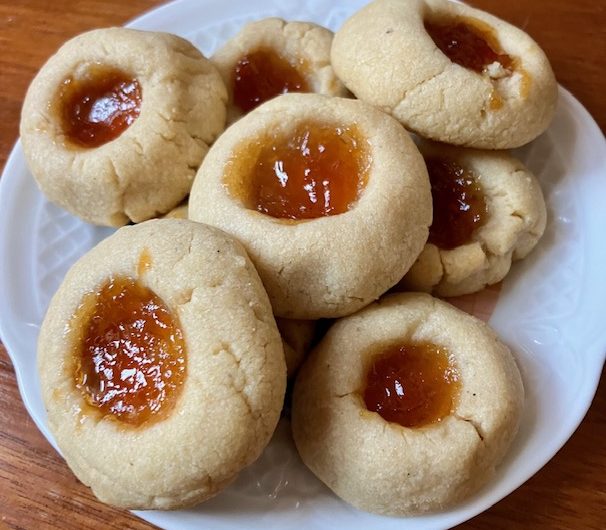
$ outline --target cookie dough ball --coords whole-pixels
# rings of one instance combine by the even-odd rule
[[[253,260],[267,290],[276,316],[297,319],[331,318],[352,313],[376,299],[399,280],[414,262],[425,244],[431,219],[431,192],[423,159],[407,133],[393,118],[362,102],[313,94],[285,94],[266,103],[231,126],[214,144],[196,177],[190,196],[189,213],[190,219],[219,227],[240,240]]]
[[[316,24],[305,22],[287,22],[278,18],[268,18],[258,21],[249,23],[232,39],[213,55],[211,59],[219,70],[228,89],[229,96],[228,109],[228,123],[231,123],[254,108],[275,96],[288,92],[314,92],[331,96],[348,96],[348,91],[336,76],[330,63],[330,52],[333,35],[331,31]]]
[[[448,304],[425,294],[407,293],[388,296],[358,313],[336,322],[299,371],[293,394],[292,425],[294,440],[302,459],[315,475],[344,500],[362,510],[389,515],[409,515],[443,509],[473,493],[489,479],[506,452],[517,431],[524,400],[521,378],[510,351],[485,324]]]
[[[38,370],[50,428],[71,470],[104,502],[128,509],[175,509],[197,503],[215,495],[235,478],[239,471],[257,458],[270,439],[279,418],[285,392],[286,374],[280,337],[262,283],[240,244],[219,230],[185,220],[155,220],[120,229],[74,264],[51,302],[40,331],[38,346]]]
[[[420,148],[426,160],[432,187],[434,217],[428,241],[422,253],[398,286],[399,289],[431,292],[439,296],[455,296],[473,293],[502,280],[510,270],[512,261],[521,259],[530,253],[544,233],[546,222],[546,207],[538,179],[520,162],[505,152],[491,152],[452,147],[422,141]]]
[[[335,35],[331,56],[334,69],[338,76],[357,97],[389,112],[409,129],[425,137],[451,144],[490,149],[513,148],[530,142],[547,128],[555,112],[557,96],[557,84],[549,62],[541,49],[525,32],[491,15],[461,3],[444,0],[376,0],[352,16]]]
[[[297,320],[277,318],[276,322],[282,338],[288,377],[292,377],[296,372],[310,349],[313,340],[315,336],[316,325],[316,321],[310,320]]]
[[[226,90],[218,71],[192,44],[174,35],[117,28],[90,31],[68,41],[42,68],[29,87],[23,106],[20,129],[21,139],[27,163],[41,190],[48,199],[88,222],[101,225],[118,226],[155,217],[176,207],[188,193],[195,174],[211,143],[225,127]]]

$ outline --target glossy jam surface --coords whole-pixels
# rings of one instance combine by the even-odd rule
[[[64,132],[69,141],[76,145],[87,148],[98,147],[119,137],[139,116],[142,97],[141,87],[136,79],[120,71],[98,65],[88,69],[86,76],[77,79],[69,78],[64,81],[60,91],[60,106]]]
[[[460,387],[457,370],[445,349],[429,343],[389,346],[375,355],[367,373],[367,382],[364,394],[364,400],[368,410],[379,414],[387,421],[397,423],[405,427],[420,427],[441,421],[445,417],[452,413],[456,405]]]
[[[230,186],[234,194],[241,197],[246,207],[279,219],[305,220],[340,214],[348,211],[358,199],[367,182],[370,159],[368,145],[355,125],[342,127],[318,122],[302,122],[286,134],[267,135],[241,146],[230,170],[235,176],[244,174],[239,191],[235,185]],[[227,182],[235,181],[227,174]]]
[[[107,281],[97,293],[89,295],[80,308],[84,315],[81,339],[77,341],[75,355],[75,385],[82,391],[88,404],[101,412],[104,416],[109,415],[122,422],[137,426],[149,421],[162,418],[174,405],[186,376],[186,352],[184,340],[177,320],[169,311],[161,299],[145,286],[130,278],[118,277]]]
[[[425,21],[425,28],[438,48],[452,61],[464,67],[481,73],[491,64],[498,62],[506,69],[510,69],[513,63],[512,58],[502,52],[494,31],[487,23],[474,19],[463,19],[451,21],[435,22]]]
[[[433,203],[433,220],[430,230],[428,241],[443,249],[448,250],[471,242],[474,231],[485,223],[487,216],[487,207],[484,193],[478,180],[473,174],[454,161],[440,158],[427,158],[426,163],[430,179]]]
[[[281,94],[289,92],[309,92],[309,86],[301,71],[271,49],[261,49],[244,56],[236,64],[233,75],[233,101],[244,112],[248,112],[263,103]]]

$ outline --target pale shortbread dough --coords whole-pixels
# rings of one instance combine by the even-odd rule
[[[270,439],[279,418],[285,392],[286,372],[281,342],[266,294],[254,268],[240,244],[219,230],[185,220],[155,220],[121,229],[89,252],[72,267],[52,300],[41,328],[38,345],[38,370],[50,428],[64,457],[78,478],[102,501],[128,509],[173,509],[195,504],[216,494],[235,478],[238,472],[257,458]],[[87,414],[82,392],[77,389],[70,369],[73,334],[65,331],[86,292],[93,292],[111,276],[124,276],[136,279],[156,293],[179,319],[186,345],[187,375],[179,398],[169,416],[148,426],[132,427],[107,416],[101,417]],[[150,266],[141,270],[139,263],[142,255]]]
[[[330,63],[330,53],[333,35],[331,31],[314,23],[304,22],[288,22],[279,18],[268,18],[246,24],[235,37],[231,39],[211,57],[211,61],[216,65],[227,87],[229,96],[227,111],[227,122],[232,123],[242,115],[241,109],[232,102],[233,75],[237,63],[243,56],[261,49],[269,49],[274,51],[292,65],[299,67],[312,92],[333,96],[345,97],[349,93],[335,74]]]
[[[431,292],[436,295],[447,297],[473,293],[502,280],[509,272],[512,262],[526,257],[535,246],[543,234],[546,226],[546,207],[539,181],[521,162],[505,152],[493,152],[459,148],[425,142],[420,142],[420,150],[426,156],[435,156],[455,161],[476,175],[483,189],[487,206],[486,222],[474,232],[471,242],[449,250],[441,249],[434,244],[428,243],[415,263],[397,287],[408,290]]]
[[[426,241],[432,212],[429,181],[422,157],[406,131],[390,116],[360,101],[309,94],[286,94],[267,102],[235,123],[213,145],[197,175],[190,195],[189,210],[190,219],[216,226],[231,234],[244,244],[266,287],[276,316],[297,319],[331,318],[350,314],[370,303],[399,281],[419,255]],[[343,127],[355,124],[366,141],[371,160],[367,184],[357,202],[346,213],[301,221],[274,218],[244,206],[241,200],[232,196],[224,180],[227,165],[251,141],[260,136],[292,130],[298,123],[317,120]],[[243,183],[249,177],[242,175]]]
[[[282,338],[288,377],[292,377],[296,372],[308,353],[315,335],[316,325],[316,321],[310,320],[294,320],[281,318],[277,318],[276,322]]]
[[[163,218],[182,219],[188,219],[188,201],[186,201],[175,208],[171,210],[163,216]]]
[[[486,483],[505,454],[517,431],[524,400],[524,393],[519,371],[509,350],[484,323],[444,302],[425,294],[407,293],[388,296],[358,313],[336,322],[300,369],[293,394],[292,425],[295,444],[305,464],[342,499],[362,510],[388,515],[409,515],[443,509],[464,498]],[[377,345],[395,343],[432,343],[446,348],[454,358],[458,369],[461,390],[454,412],[440,422],[417,428],[408,428],[386,421],[378,413],[367,411],[362,395],[366,385],[366,369]]]
[[[139,222],[167,212],[179,204],[188,193],[195,174],[209,147],[225,126],[226,89],[217,70],[191,43],[175,35],[118,28],[92,30],[65,43],[45,64],[30,85],[23,105],[20,129],[22,144],[28,165],[40,188],[48,199],[88,222],[101,225],[120,226],[132,221]],[[78,81],[95,63],[117,69],[136,78],[141,86],[142,98],[139,117],[117,138],[98,147],[86,148],[71,143],[64,135],[58,93],[64,80],[71,78]]]
[[[557,84],[549,62],[542,50],[525,32],[489,14],[466,5],[445,0],[376,0],[352,16],[335,35],[331,55],[333,67],[338,76],[357,97],[389,112],[411,130],[422,136],[451,144],[490,149],[512,148],[528,143],[547,128],[554,114],[557,98]],[[477,19],[493,28],[504,52],[517,62],[513,74],[503,76],[497,68],[490,68],[488,73],[480,74],[454,63],[440,51],[424,28],[424,20],[451,20],[466,17]]]

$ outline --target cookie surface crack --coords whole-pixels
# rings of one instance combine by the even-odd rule
[[[466,418],[456,414],[454,414],[454,417],[459,420],[463,421],[469,424],[473,427],[477,434],[481,442],[484,443],[484,435],[480,426],[476,421],[470,418]]]

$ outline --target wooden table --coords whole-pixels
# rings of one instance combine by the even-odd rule
[[[125,512],[113,509],[96,501],[87,488],[81,485],[38,431],[26,412],[20,399],[12,366],[4,349],[0,344],[0,527],[31,529],[60,528],[65,530],[90,528],[143,529],[152,527]],[[465,528],[476,528],[593,529],[604,528],[606,520],[606,383],[603,377],[594,402],[582,425],[556,457],[532,479],[488,511],[461,526]],[[161,0],[54,0],[0,0],[0,164],[3,165],[17,137],[20,107],[27,85],[43,62],[67,39],[85,30],[97,27],[121,24],[142,12],[160,4]],[[576,95],[592,114],[602,129],[606,131],[606,2],[602,0],[509,0],[472,0],[473,4],[493,12],[527,30],[542,46],[550,58],[559,81]]]

